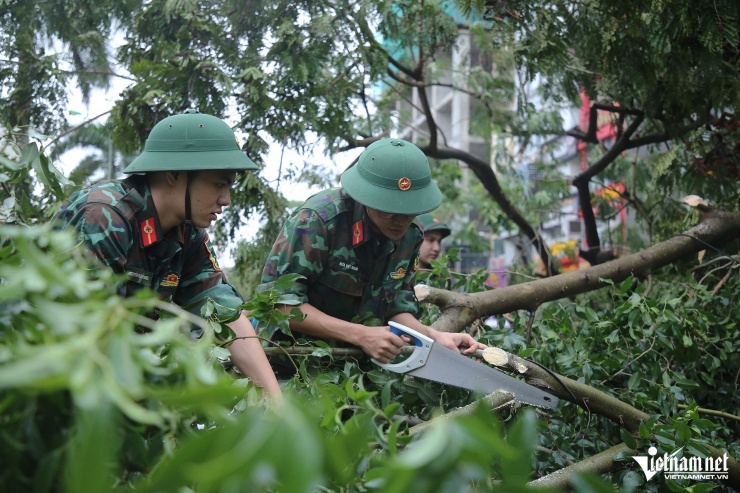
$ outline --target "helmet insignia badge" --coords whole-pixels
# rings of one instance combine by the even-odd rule
[[[411,181],[406,177],[402,177],[398,182],[398,188],[403,191],[408,191],[411,187]]]

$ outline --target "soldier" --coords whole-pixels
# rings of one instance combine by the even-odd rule
[[[295,283],[291,291],[302,302],[299,307],[306,317],[302,322],[290,321],[290,330],[325,340],[339,341],[360,347],[368,355],[386,364],[398,355],[405,340],[390,332],[388,325],[371,327],[356,322],[372,317],[382,322],[395,321],[429,336],[440,344],[452,349],[464,348],[467,354],[484,347],[467,334],[440,332],[418,321],[420,309],[413,290],[422,235],[415,217],[438,207],[443,196],[432,179],[426,156],[414,144],[398,139],[384,139],[371,144],[360,156],[356,164],[341,175],[342,187],[325,190],[311,197],[294,211],[284,224],[265,265],[259,290],[269,289],[277,278],[285,274],[296,273],[306,277]]]
[[[206,230],[230,202],[230,190],[238,172],[258,168],[239,148],[233,132],[225,122],[216,117],[189,110],[182,114],[169,117],[157,123],[150,133],[143,152],[123,172],[132,175],[122,180],[105,180],[74,193],[55,215],[63,227],[75,227],[88,248],[114,272],[127,275],[128,280],[121,288],[121,295],[130,296],[141,288],[148,288],[197,315],[205,302],[210,299],[233,315],[243,300],[226,279],[217,261]],[[249,319],[242,313],[229,325],[238,338],[229,347],[233,362],[242,373],[260,385],[273,397],[280,397],[281,390]]]
[[[431,213],[421,214],[418,219],[422,226],[423,230],[423,242],[420,249],[419,260],[419,267],[425,269],[431,269],[430,261],[438,258],[442,250],[441,241],[452,233],[450,228]]]

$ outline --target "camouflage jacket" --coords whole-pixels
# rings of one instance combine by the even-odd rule
[[[54,216],[62,230],[69,226],[75,227],[88,248],[106,265],[112,268],[114,272],[127,275],[128,280],[119,293],[128,296],[145,287],[155,291],[163,299],[172,301],[198,316],[207,297],[226,308],[219,308],[219,313],[230,313],[244,302],[235,289],[228,284],[218,264],[206,230],[183,224],[165,233],[161,229],[158,217],[147,180],[142,176],[136,175],[123,180],[105,180],[74,193]]]
[[[363,320],[369,314],[385,323],[393,315],[406,312],[418,315],[420,310],[413,289],[420,245],[423,239],[418,223],[413,223],[401,239],[394,241],[374,232],[363,206],[337,188],[323,191],[311,197],[291,214],[284,224],[265,265],[259,290],[269,289],[277,277],[294,272],[307,278],[296,282],[290,292],[327,314],[348,321],[359,315]]]

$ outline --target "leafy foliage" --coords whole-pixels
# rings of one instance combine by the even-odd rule
[[[252,490],[311,491],[318,487],[331,491],[355,490],[414,491],[527,491],[527,481],[623,441],[639,451],[651,444],[668,453],[684,445],[688,455],[704,456],[707,443],[737,453],[732,423],[706,413],[706,409],[722,409],[730,415],[739,413],[735,387],[739,340],[736,321],[722,308],[735,303],[740,291],[737,280],[719,297],[688,276],[670,272],[671,282],[655,280],[649,290],[631,279],[606,291],[542,307],[529,344],[521,336],[526,317],[517,315],[513,328],[485,329],[483,340],[546,365],[558,372],[611,394],[652,415],[635,436],[567,402],[543,416],[528,410],[504,414],[501,422],[482,406],[470,415],[445,422],[413,437],[405,432],[415,419],[425,419],[474,401],[470,393],[369,368],[361,360],[302,357],[299,374],[285,384],[288,403],[263,412],[260,392],[244,380],[235,380],[222,370],[223,349],[217,349],[214,328],[148,296],[124,300],[115,295],[115,278],[106,269],[95,269],[70,236],[43,228],[2,227],[0,305],[0,386],[4,389],[0,454],[6,467],[0,479],[3,490],[34,487],[37,491],[90,491],[124,487],[138,491],[173,491],[186,486],[196,491],[224,491],[234,485]],[[688,484],[644,480],[629,458],[608,480],[628,489],[638,485],[641,491],[688,491]],[[248,306],[260,317],[275,317],[271,304],[284,301],[277,291],[263,293]],[[173,315],[154,323],[142,315],[155,308]],[[192,323],[200,324],[204,335],[199,341],[186,336]],[[591,488],[604,488],[606,483],[590,478]]]
[[[408,121],[410,114],[395,114],[391,101],[411,97],[412,85],[441,83],[464,88],[481,100],[473,127],[495,151],[498,166],[518,161],[529,145],[562,132],[559,110],[579,100],[582,88],[593,99],[644,112],[647,130],[680,137],[659,155],[617,159],[599,179],[632,182],[625,195],[646,225],[631,240],[635,246],[674,234],[696,219],[676,206],[679,196],[696,192],[721,207],[737,210],[737,123],[730,113],[697,130],[679,132],[699,117],[737,108],[737,4],[725,0],[697,6],[676,0],[630,4],[597,1],[575,7],[569,2],[470,3],[486,20],[470,26],[477,59],[471,71],[447,77],[445,56],[455,41],[458,25],[442,2],[254,1],[1,2],[0,120],[9,124],[2,135],[0,170],[0,224],[0,389],[0,491],[71,491],[527,491],[527,482],[622,442],[642,453],[649,443],[668,453],[684,445],[687,454],[703,456],[711,445],[737,456],[738,328],[732,314],[740,292],[736,259],[710,248],[703,263],[686,262],[656,274],[646,283],[628,281],[600,292],[541,306],[534,318],[523,312],[513,314],[513,327],[478,324],[469,329],[483,340],[613,396],[651,415],[634,433],[565,401],[554,411],[510,410],[496,417],[481,405],[467,416],[446,420],[421,434],[408,431],[415,423],[470,404],[479,397],[467,391],[387,373],[362,358],[335,357],[328,346],[317,346],[310,356],[296,356],[297,375],[284,383],[288,402],[279,407],[263,400],[260,390],[221,369],[226,352],[217,327],[148,297],[120,299],[113,288],[118,280],[91,263],[70,237],[37,225],[52,213],[67,186],[38,142],[63,128],[65,88],[75,80],[84,93],[106,82],[110,67],[105,47],[115,22],[126,36],[117,56],[135,81],[116,102],[112,126],[117,149],[135,153],[157,119],[192,106],[231,119],[246,151],[259,163],[270,141],[307,150],[317,134],[331,151],[355,147]],[[266,228],[256,244],[240,246],[240,280],[249,290],[287,205],[257,174],[242,175],[220,237],[230,236],[246,216],[266,216]],[[645,479],[626,455],[618,468],[600,477],[573,476],[572,488],[581,491],[704,491],[722,486]],[[517,197],[531,222],[567,192],[564,182],[542,181],[533,188],[512,170],[499,173],[506,194]],[[462,277],[438,261],[427,283],[470,293],[485,289],[485,272]],[[252,294],[248,307],[259,320],[286,330],[290,315],[273,309],[284,297],[277,290]],[[487,202],[486,192],[476,185],[459,200],[467,207],[475,205],[487,223],[511,229],[509,218]],[[461,171],[447,161],[435,163],[435,177],[454,185]],[[515,77],[532,80],[545,74],[539,94],[515,92]],[[548,179],[558,176],[545,157],[537,169]],[[155,325],[144,315],[155,308],[165,316]],[[189,337],[193,323],[203,331],[200,340]],[[599,159],[608,149],[592,149],[589,159]],[[436,319],[435,307],[427,307],[425,322]],[[492,143],[491,130],[503,137]]]

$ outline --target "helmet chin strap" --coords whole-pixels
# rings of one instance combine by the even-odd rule
[[[186,175],[187,179],[185,195],[185,224],[192,225],[191,208],[191,200],[189,190],[192,176],[189,170]]]

